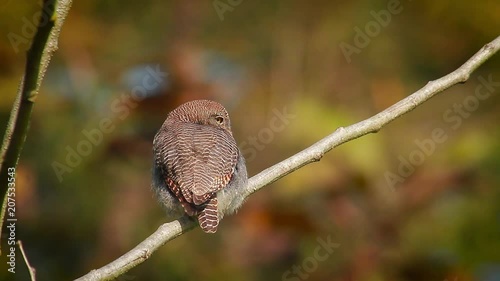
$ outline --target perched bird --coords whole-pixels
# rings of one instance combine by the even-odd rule
[[[243,191],[247,183],[247,173],[244,157],[238,148],[231,131],[229,115],[223,106],[217,102],[206,100],[196,100],[183,104],[169,113],[164,123],[155,136],[153,144],[154,159],[152,187],[155,191],[159,200],[166,208],[168,213],[173,217],[178,217],[185,213],[189,216],[197,217],[200,226],[205,233],[216,233],[219,222],[225,214],[232,214],[240,207],[244,200]]]

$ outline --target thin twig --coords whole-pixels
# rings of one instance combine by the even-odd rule
[[[500,49],[500,36],[483,47],[465,63],[453,72],[439,79],[429,82],[421,89],[383,111],[370,118],[347,127],[338,129],[330,135],[326,137],[304,150],[250,178],[246,191],[246,197],[275,181],[308,164],[320,160],[328,152],[335,147],[370,133],[375,133],[395,119],[407,113],[437,94],[454,85],[468,80],[470,74]],[[87,280],[111,280],[126,272],[130,269],[145,261],[155,251],[161,246],[195,227],[196,223],[192,220],[184,217],[178,220],[161,225],[155,232],[134,248],[109,264],[101,268],[92,271],[76,280],[80,281]]]
[[[34,267],[33,268],[29,262],[22,243],[21,240],[18,240],[17,243],[18,245],[24,260],[28,269],[30,276],[30,280],[32,281],[36,281],[36,270]]]

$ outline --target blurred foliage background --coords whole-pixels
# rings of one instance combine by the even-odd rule
[[[59,48],[52,60],[33,113],[31,126],[17,172],[17,238],[22,240],[39,280],[71,280],[111,261],[131,249],[167,220],[149,188],[150,180],[152,138],[170,110],[188,100],[206,98],[221,101],[230,111],[234,135],[245,153],[250,176],[316,142],[340,126],[346,126],[372,116],[433,80],[453,71],[500,32],[500,2],[495,0],[473,1],[226,1],[103,1],[75,1],[62,31]],[[472,75],[467,83],[453,87],[376,133],[343,145],[328,153],[321,161],[305,167],[251,196],[238,214],[224,219],[216,235],[206,235],[197,229],[165,245],[148,260],[118,280],[432,280],[500,280],[500,132],[498,124],[500,110],[498,81],[478,89],[487,80],[500,81],[500,54],[495,55]],[[0,126],[5,127],[23,69],[31,35],[30,26],[41,2],[4,0],[0,5]],[[340,244],[323,262],[313,258],[319,239]],[[2,269],[1,280],[29,280],[18,251],[15,276]],[[133,92],[156,69],[166,73],[136,99]],[[431,141],[434,130],[441,130],[443,142]],[[341,46],[358,48],[347,56]],[[0,259],[2,268],[6,265],[5,253]],[[399,13],[389,12],[395,4]]]

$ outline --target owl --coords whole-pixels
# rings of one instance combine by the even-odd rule
[[[153,176],[152,187],[156,194],[159,201],[167,209],[167,213],[173,218],[186,214],[197,219],[202,230],[207,233],[215,233],[221,219],[227,214],[233,213],[244,203],[244,189],[247,183],[247,174],[245,160],[232,134],[229,116],[225,108],[217,102],[206,100],[195,100],[183,104],[169,113],[165,121],[155,136],[153,143]]]

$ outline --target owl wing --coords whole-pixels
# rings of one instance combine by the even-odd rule
[[[161,130],[156,136],[154,142],[154,148],[157,164],[161,169],[168,187],[181,203],[188,215],[197,214],[200,225],[205,232],[215,232],[218,224],[216,192],[225,187],[231,179],[238,159],[238,149],[235,141],[231,134],[224,130],[210,126],[188,123],[177,122]]]

